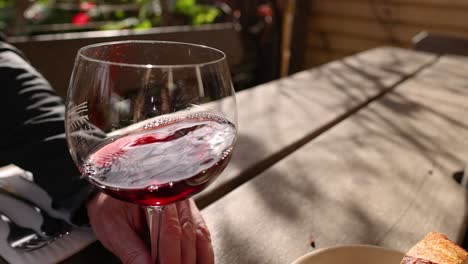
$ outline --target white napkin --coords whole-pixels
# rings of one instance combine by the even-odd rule
[[[6,241],[9,231],[8,225],[0,220],[0,255],[12,264],[21,263],[23,264],[42,263],[46,264],[57,263],[65,259],[78,252],[96,240],[90,228],[74,228],[69,234],[58,239],[42,248],[29,252],[25,252],[11,248]],[[69,215],[63,212],[56,211],[51,208],[51,199],[46,192],[31,182],[26,179],[31,177],[31,174],[13,165],[0,167],[0,185],[7,186],[22,196],[35,203],[52,216],[64,219],[68,219]],[[39,231],[42,223],[42,217],[29,206],[6,195],[0,194],[0,211],[6,215],[19,225]]]

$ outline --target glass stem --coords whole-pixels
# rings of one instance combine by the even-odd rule
[[[149,227],[151,239],[151,249],[152,263],[157,264],[161,264],[160,257],[160,252],[161,230],[162,224],[163,222],[164,206],[146,206],[147,214],[147,220]]]

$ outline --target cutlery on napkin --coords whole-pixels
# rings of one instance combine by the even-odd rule
[[[26,264],[39,263],[57,263],[75,254],[94,241],[95,238],[90,228],[74,228],[70,233],[39,249],[29,252],[23,252],[12,248],[7,244],[6,239],[9,232],[8,227],[5,223],[0,222],[0,255],[9,263],[22,263]],[[0,184],[10,189],[41,207],[44,210],[51,216],[63,219],[69,219],[69,213],[53,210],[51,206],[52,202],[46,192],[32,182],[31,181],[31,174],[13,165],[10,165],[0,168]],[[31,228],[39,232],[43,220],[40,214],[30,206],[9,196],[0,194],[0,210],[6,214],[16,223],[23,226]],[[2,263],[0,258],[0,264]]]

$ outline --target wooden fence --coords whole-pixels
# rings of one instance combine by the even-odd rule
[[[468,37],[468,0],[310,0],[308,9],[306,49],[303,62],[305,68],[311,67],[361,51],[378,46],[387,45],[406,47],[411,47],[411,39],[418,33],[424,30],[431,32],[464,37]]]

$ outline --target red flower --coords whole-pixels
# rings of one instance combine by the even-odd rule
[[[90,20],[90,17],[84,12],[78,12],[72,19],[72,23],[75,25],[83,25],[87,24]]]
[[[267,17],[267,16],[271,17],[273,15],[273,11],[270,5],[266,4],[261,4],[263,5],[258,6],[257,11],[257,15],[261,16],[262,17]]]

